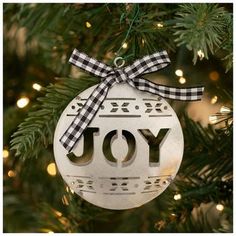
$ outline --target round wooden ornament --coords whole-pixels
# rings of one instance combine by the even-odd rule
[[[72,189],[80,196],[87,201],[93,204],[103,208],[120,210],[138,207],[150,201],[162,193],[168,186],[175,177],[181,163],[183,152],[184,143],[181,125],[174,111],[171,107],[164,99],[159,96],[137,90],[125,83],[120,83],[111,87],[107,96],[95,117],[85,131],[73,150],[69,154],[59,141],[60,138],[73,120],[96,86],[91,87],[84,91],[72,100],[63,112],[59,120],[55,131],[54,140],[54,153],[57,166],[60,173],[67,184]]]

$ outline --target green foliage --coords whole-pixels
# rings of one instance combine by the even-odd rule
[[[217,94],[219,101],[230,107],[232,106],[232,92],[231,73],[221,76],[225,68],[229,71],[232,66],[232,22],[231,5],[227,4],[99,4],[4,4],[4,86],[6,90],[4,98],[4,143],[7,147],[10,139],[12,148],[9,158],[4,159],[4,197],[3,201],[4,213],[4,232],[64,232],[68,233],[89,232],[180,232],[232,232],[233,219],[232,202],[232,173],[233,133],[232,112],[225,116],[219,116],[223,121],[217,126],[204,127],[199,123],[192,120],[184,113],[179,114],[184,133],[185,145],[184,157],[178,175],[165,192],[152,201],[136,209],[121,211],[105,210],[92,205],[70,191],[59,174],[52,176],[47,175],[47,165],[54,161],[52,147],[54,130],[58,119],[63,110],[72,99],[83,90],[97,83],[98,79],[85,75],[76,75],[78,70],[70,67],[67,61],[74,47],[94,57],[110,64],[117,53],[125,58],[128,63],[136,58],[158,50],[166,49],[170,54],[173,66],[167,72],[166,82],[175,83],[173,75],[177,67],[183,69],[188,85],[204,81],[209,96]],[[18,85],[31,99],[32,106],[26,119],[17,127],[24,118],[28,109],[19,110],[12,106],[21,94],[17,89]],[[214,210],[217,203],[224,204],[224,210],[210,222],[211,214],[202,211],[202,205],[212,204]],[[200,48],[208,59],[212,53],[211,60],[199,62],[193,67],[189,59],[193,55],[177,45],[185,45],[194,53],[194,62],[197,62],[197,52]],[[31,94],[31,81],[36,81],[43,85],[52,83],[43,89],[42,93]],[[208,76],[210,70],[217,70],[220,75],[219,81],[209,81]],[[25,28],[25,41],[19,43],[18,30]],[[26,49],[25,54],[21,57],[16,56],[20,46]],[[16,176],[11,178],[7,175],[9,170],[15,170]],[[8,92],[11,88],[15,92],[9,103]],[[177,201],[173,198],[178,192],[183,197]],[[13,87],[12,76],[20,82]],[[128,44],[127,48],[121,47],[124,42]],[[87,20],[92,25],[86,29]],[[177,112],[179,105],[173,102]],[[41,97],[35,101],[36,95]],[[9,136],[14,132],[13,139]]]
[[[226,26],[223,32],[224,32],[223,39],[221,44],[221,48],[223,48],[226,52],[227,53],[225,57],[222,59],[226,61],[226,72],[230,70],[232,68],[233,60],[233,24],[233,15],[231,14],[226,14],[225,17],[225,22]]]
[[[3,118],[5,126],[4,129],[4,134],[3,138],[4,142],[5,145],[9,143],[11,134],[15,131],[16,131],[16,126],[17,126],[24,120],[26,112],[21,110],[17,109],[17,107],[10,107],[10,108],[5,111],[4,110]]]
[[[65,76],[68,74],[67,55],[70,55],[71,48],[83,46],[83,51],[100,59],[110,60],[116,53],[125,57],[128,62],[149,53],[159,50],[165,49],[169,51],[175,51],[177,46],[186,45],[188,49],[194,52],[193,62],[196,63],[198,57],[197,53],[200,49],[208,60],[210,54],[216,54],[219,49],[223,49],[224,53],[220,57],[226,61],[226,69],[229,70],[232,66],[232,14],[216,4],[162,4],[86,4],[82,5],[78,4],[43,4],[35,3],[33,4],[4,4],[4,18],[8,20],[9,27],[17,23],[22,27],[27,28],[27,41],[29,45],[31,41],[36,39],[39,48],[44,51],[43,55],[43,59],[48,61],[48,67]],[[86,28],[85,24],[87,21],[91,23],[91,28]],[[129,47],[124,49],[122,46],[124,42],[128,43]],[[87,31],[86,36],[83,31]],[[101,36],[100,40],[96,39]],[[8,19],[8,15],[12,16]]]
[[[185,118],[185,136],[189,138],[188,145],[185,149],[185,154],[188,158],[186,159],[185,164],[180,168],[185,168],[185,175],[187,176],[192,173],[197,173],[203,175],[209,182],[219,180],[227,174],[232,174],[232,156],[231,156],[233,145],[233,126],[232,124],[226,127],[226,129],[216,130],[210,125],[206,128],[203,128],[200,124]],[[194,163],[195,159],[194,153],[197,153],[199,162],[199,165],[195,167],[192,163]],[[231,116],[232,119],[232,113]]]
[[[204,54],[204,56],[208,59],[209,50],[213,55],[216,50],[220,47],[223,41],[225,41],[225,30],[232,32],[232,27],[229,23],[230,20],[232,23],[232,15],[226,11],[223,7],[220,7],[216,4],[207,4],[203,3],[199,4],[193,4],[184,4],[180,5],[180,11],[177,13],[178,17],[176,17],[176,30],[175,34],[177,37],[176,42],[178,42],[178,46],[184,44],[188,49],[193,51],[194,55],[193,62],[196,63],[198,56],[198,51],[201,50]]]
[[[52,84],[45,88],[44,90],[46,94],[45,97],[38,98],[39,103],[33,106],[27,118],[19,125],[19,129],[14,133],[13,138],[11,142],[12,149],[16,149],[16,155],[21,155],[22,159],[38,156],[39,152],[53,142],[54,130],[58,119],[60,115],[63,110],[67,105],[79,92],[96,83],[96,78],[90,78],[85,76],[85,77],[79,80],[70,78],[58,79],[61,83],[53,85]]]

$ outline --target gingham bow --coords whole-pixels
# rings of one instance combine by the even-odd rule
[[[166,51],[157,52],[151,55],[147,55],[141,59],[137,60],[132,64],[121,69],[114,68],[96,60],[83,53],[81,53],[75,48],[69,60],[69,62],[82,69],[94,75],[102,78],[102,82],[97,86],[73,121],[60,139],[60,141],[67,151],[71,151],[81,136],[83,132],[92,120],[106,96],[110,87],[117,83],[126,82],[131,86],[139,90],[158,95],[165,98],[188,101],[193,101],[200,100],[203,93],[204,87],[200,86],[194,87],[182,88],[172,87],[156,84],[140,77],[141,75],[157,71],[165,67],[170,64],[170,60]]]

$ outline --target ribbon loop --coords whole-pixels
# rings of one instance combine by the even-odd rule
[[[60,139],[61,144],[69,151],[73,149],[75,145],[80,138],[83,132],[90,123],[104,100],[106,97],[110,87],[117,83],[127,82],[131,86],[139,90],[158,95],[165,98],[186,101],[193,101],[200,100],[204,91],[204,87],[202,86],[183,88],[172,87],[156,84],[140,77],[141,75],[149,73],[155,72],[169,65],[170,64],[170,60],[166,51],[157,52],[151,55],[149,55],[137,60],[131,65],[124,68],[113,68],[88,56],[84,53],[81,53],[75,48],[69,61],[69,62],[78,67],[94,75],[102,78],[101,82],[92,93],[78,114]]]
[[[153,72],[155,72],[169,65],[170,64],[170,60],[166,51],[160,51],[162,52],[153,53],[155,54],[145,56],[141,59],[136,60],[133,64],[125,68],[125,71],[130,79],[132,79],[138,77],[139,75],[146,74]]]

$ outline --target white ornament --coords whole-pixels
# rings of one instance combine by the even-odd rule
[[[84,91],[71,101],[62,114],[57,125],[54,137],[54,153],[57,166],[63,178],[68,185],[73,190],[84,199],[93,204],[104,208],[121,210],[138,207],[150,201],[162,193],[175,177],[181,163],[184,145],[182,129],[178,119],[174,111],[168,103],[161,97],[137,90],[126,84],[115,84],[109,91],[107,97],[98,111],[96,115],[73,150],[69,154],[59,141],[59,140],[75,117],[79,110],[83,105],[96,86],[91,87]]]

